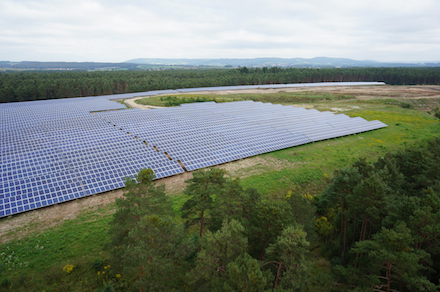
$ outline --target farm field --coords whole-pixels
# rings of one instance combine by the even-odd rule
[[[230,177],[239,178],[244,187],[254,187],[266,196],[285,196],[289,191],[313,196],[321,193],[330,181],[336,169],[350,164],[360,157],[366,157],[370,162],[390,151],[401,149],[425,139],[440,135],[439,120],[432,116],[432,111],[440,105],[440,86],[375,86],[373,87],[339,88],[334,87],[318,88],[313,90],[295,89],[226,92],[216,93],[182,94],[175,97],[214,99],[219,102],[224,101],[251,99],[257,101],[277,103],[345,114],[351,117],[360,116],[369,121],[377,119],[385,123],[389,127],[356,135],[327,140],[273,152],[225,164],[216,167],[226,170]],[[0,287],[12,291],[65,291],[94,291],[104,281],[111,279],[116,282],[121,281],[108,265],[103,247],[108,238],[108,224],[115,209],[114,198],[122,196],[122,190],[108,193],[17,215],[0,221]],[[185,186],[184,180],[191,178],[191,172],[163,179],[156,183],[165,185],[166,193],[173,198],[174,206],[177,213],[187,198],[181,194]],[[141,100],[140,103],[163,107],[167,101],[159,96]],[[69,273],[69,265],[74,266]]]

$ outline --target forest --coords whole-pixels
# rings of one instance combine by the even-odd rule
[[[0,103],[34,100],[105,95],[139,92],[155,90],[219,86],[274,84],[321,82],[380,81],[393,85],[440,84],[440,67],[424,68],[333,68],[319,69],[297,68],[250,68],[244,67],[237,69],[214,69],[186,70],[182,69],[157,71],[116,71],[94,72],[71,71],[67,72],[40,71],[24,72],[0,72]]]
[[[189,198],[182,206],[179,214],[174,213],[169,197],[165,196],[164,188],[155,186],[152,180],[154,176],[152,170],[142,169],[135,179],[127,179],[124,197],[116,201],[117,209],[110,223],[110,240],[104,248],[111,254],[110,261],[118,280],[106,282],[108,289],[142,291],[305,291],[327,284],[334,286],[335,291],[438,291],[440,270],[440,139],[436,138],[406,149],[387,154],[371,163],[362,158],[349,166],[338,169],[330,183],[322,194],[314,197],[291,192],[283,196],[268,198],[263,196],[254,188],[243,189],[238,179],[226,177],[224,170],[214,169],[196,171],[183,193]],[[320,245],[322,252],[331,264],[331,276],[314,271],[310,251]],[[124,275],[124,281],[118,279],[117,275]]]

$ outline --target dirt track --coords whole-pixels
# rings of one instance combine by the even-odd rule
[[[82,211],[97,209],[108,205],[114,203],[115,199],[122,196],[122,190],[117,190],[102,194],[88,197],[16,215],[11,218],[6,218],[0,219],[0,242],[4,242],[14,238],[22,237],[28,233],[39,232],[47,228],[52,227],[66,220],[76,218]],[[325,92],[337,94],[353,95],[357,99],[376,99],[380,98],[407,99],[411,100],[440,98],[440,86],[394,86],[384,85],[382,86],[331,87],[307,88],[262,89],[258,90],[244,90],[213,92],[197,92],[200,94],[220,94],[218,95],[237,93],[261,93],[294,92],[304,91],[313,92]],[[245,176],[250,173],[247,169],[256,166],[262,168],[268,168],[274,170],[285,166],[279,161],[262,162],[263,159],[259,157],[253,157],[239,161],[228,163],[217,167],[223,168],[229,172],[232,176]],[[185,173],[183,174],[159,180],[158,183],[165,184],[167,193],[171,195],[178,194],[184,187],[184,181],[192,177],[192,173]],[[132,107],[147,109],[153,107],[136,104],[134,100],[146,97],[140,97],[124,101]],[[287,167],[296,167],[291,165]]]
[[[143,97],[138,97],[129,99],[125,99],[124,102],[128,107],[135,108],[146,109],[144,110],[156,108],[160,108],[162,107],[146,105],[137,104],[135,101],[141,99],[147,98],[149,96],[145,96]]]

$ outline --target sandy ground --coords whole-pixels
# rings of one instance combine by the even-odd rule
[[[302,87],[277,89],[240,90],[215,92],[212,94],[217,94],[222,95],[240,93],[267,93],[290,92],[325,92],[335,94],[353,95],[358,99],[385,98],[404,98],[408,99],[431,98],[440,98],[440,86],[436,85],[426,85],[404,86],[378,85],[372,86],[339,86],[317,87],[310,87],[306,88]],[[211,92],[198,92],[201,94],[206,94]]]
[[[282,160],[274,158],[269,156],[264,157],[258,156],[254,156],[256,157],[247,158],[236,161],[231,162],[216,166],[215,167],[225,170],[228,176],[234,178],[244,178],[260,174],[264,172],[271,171],[279,171],[283,169],[292,168],[296,168],[303,163],[297,162],[290,162],[286,160]]]
[[[100,208],[113,203],[117,197],[122,197],[122,189],[101,194],[87,197],[68,202],[39,209],[15,215],[9,218],[0,219],[0,244],[14,238],[21,238],[29,233],[40,232],[48,228],[53,227],[67,220],[76,218],[81,212]]]
[[[124,191],[120,190],[109,192],[35,210],[13,216],[9,218],[4,218],[0,219],[0,242],[5,242],[14,238],[19,238],[34,232],[40,232],[70,219],[76,218],[81,212],[98,209],[114,203],[116,198],[122,197]],[[326,92],[336,94],[341,94],[352,95],[359,99],[395,98],[406,99],[440,98],[440,86],[395,86],[383,85],[378,86],[335,87],[301,88],[266,89],[254,90],[242,90],[215,92],[196,92],[199,94],[205,94],[210,93],[219,95],[237,93],[261,93],[294,92],[304,91],[313,92]],[[229,176],[242,178],[260,173],[266,171],[298,167],[299,165],[292,164],[269,157],[257,156],[216,166],[217,167],[226,170]],[[177,195],[185,188],[185,180],[192,178],[192,173],[184,173],[171,177],[162,179],[156,182],[159,184],[165,184],[166,193],[170,195]],[[146,97],[139,97],[131,99],[127,99],[123,101],[131,107],[146,109],[155,108],[150,106],[139,105],[133,101]]]

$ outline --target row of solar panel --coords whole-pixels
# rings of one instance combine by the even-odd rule
[[[170,123],[169,119],[168,121],[164,121],[164,124],[162,124],[161,129],[165,128],[166,130],[167,126],[167,123]],[[206,126],[206,121],[201,121],[202,124],[200,125]],[[226,120],[225,122],[223,117],[221,121],[221,122],[226,124],[227,123],[228,123]],[[213,122],[211,118],[211,123],[214,124],[216,124],[216,121],[213,117],[214,121]],[[149,122],[149,128],[151,125],[154,129],[154,124],[150,123]],[[229,123],[234,122],[238,122],[235,119],[230,121]],[[257,119],[261,120],[262,118],[261,116]],[[139,123],[139,120],[137,120],[137,123]],[[173,121],[171,122],[175,123],[177,122]],[[188,127],[186,124],[185,127]],[[160,124],[159,122],[158,127]],[[247,119],[250,120],[250,118]],[[298,120],[298,119],[299,118],[295,119]],[[251,122],[249,121],[248,121],[246,122]],[[194,124],[193,122],[192,124]]]
[[[284,148],[289,146],[284,143],[282,143],[274,146],[270,146],[270,148],[262,146],[258,147],[258,150],[263,152],[268,149],[279,149]],[[312,141],[308,139],[306,139],[305,136],[301,142],[298,142],[298,144],[301,143],[306,143]],[[328,133],[326,137],[321,137],[324,138],[329,137],[333,137],[333,135]],[[173,151],[168,151],[171,155],[174,154]],[[185,159],[182,159],[182,161],[185,161]],[[205,165],[207,164],[202,164],[202,166]],[[330,114],[332,113],[327,113]],[[326,131],[327,133],[327,128]],[[347,134],[349,133],[344,133]],[[315,140],[314,138],[313,140]],[[285,124],[285,121],[284,122]]]
[[[76,106],[72,111],[71,118],[62,121],[72,104],[59,102],[53,107],[28,105],[19,107],[33,113],[22,120],[18,118],[3,124],[8,127],[1,129],[7,138],[1,141],[0,148],[6,155],[2,160],[3,183],[7,183],[8,187],[0,188],[2,193],[10,198],[18,193],[9,188],[9,184],[37,177],[44,177],[42,171],[52,169],[50,175],[67,171],[73,173],[77,183],[81,185],[82,191],[76,186],[67,188],[66,194],[52,188],[37,189],[38,192],[49,190],[49,194],[40,194],[40,204],[51,204],[59,201],[105,191],[123,186],[122,177],[126,175],[134,175],[142,168],[151,167],[158,178],[184,172],[175,160],[179,160],[185,165],[187,170],[193,170],[278,149],[309,142],[310,140],[285,126],[291,121],[297,121],[308,116],[313,118],[312,122],[324,120],[323,115],[332,116],[330,112],[319,116],[319,112],[260,103],[246,102],[231,104],[218,104],[212,103],[182,106],[178,108],[149,111],[130,110],[107,112],[98,112],[93,115],[83,112],[83,108],[92,108],[96,105],[80,107],[81,102],[74,101]],[[19,208],[35,208],[31,205],[37,203],[28,201],[21,206],[4,203],[4,213],[0,212],[0,216],[21,212]],[[31,135],[38,137],[50,137],[50,142],[39,141],[35,143],[48,149],[33,151],[35,146],[27,145]],[[47,157],[54,157],[55,151],[65,159],[56,164]],[[127,148],[127,152],[135,155],[120,155],[114,150],[122,147]],[[69,184],[65,178],[57,178],[61,184]],[[167,152],[173,160],[168,159],[162,152]],[[14,139],[17,133],[23,136],[18,140]],[[12,116],[18,109],[10,111],[8,116]],[[95,100],[97,107],[102,101]],[[81,116],[81,123],[75,120]],[[53,116],[47,117],[47,111]],[[140,141],[133,138],[138,135]],[[145,139],[147,146],[141,142]],[[288,116],[297,113],[296,117]],[[155,152],[158,148],[162,153]],[[155,150],[152,146],[158,146]]]
[[[43,178],[32,186],[32,178],[25,180],[21,180],[22,184],[10,185],[0,185],[0,217],[13,214],[27,210],[77,198],[87,195],[98,193],[125,186],[121,178],[124,176],[132,176],[146,165],[130,166],[121,166],[121,162],[117,167],[108,165],[106,168],[90,167],[90,169],[84,168],[78,171],[79,181],[75,176],[71,175],[67,178],[60,175],[56,177],[51,182],[52,175],[43,176]],[[158,177],[168,176],[183,172],[181,168],[176,165],[172,166],[171,164],[158,167],[153,166]],[[79,182],[82,181],[82,188]]]
[[[89,139],[94,136],[89,135],[82,133],[87,139],[81,139],[81,138],[64,141],[65,137],[59,137],[60,135],[54,131],[59,129],[63,130],[72,128],[76,130],[81,129],[79,130],[84,130],[86,128],[96,129],[97,126],[104,127],[108,127],[109,125],[99,120],[93,120],[87,117],[86,122],[82,121],[79,124],[78,121],[68,122],[59,122],[55,121],[55,125],[53,122],[41,122],[33,124],[27,123],[28,128],[20,129],[22,134],[29,135],[29,133],[40,132],[41,134],[41,127],[44,127],[47,132],[47,128],[51,128],[51,132],[45,133],[52,136],[56,139],[54,140],[44,146],[51,147],[52,142],[58,143],[61,147],[57,147],[62,151],[63,145],[68,145],[77,144],[75,149],[82,148],[78,146],[86,146],[84,145],[78,145],[78,140],[89,143],[94,139]],[[40,165],[36,168],[37,172],[33,171],[32,172],[33,168],[29,168],[29,163],[23,163],[22,167],[25,168],[17,171],[12,171],[11,167],[2,170],[7,171],[6,175],[9,180],[19,179],[28,175],[41,175],[45,170],[49,169],[54,166],[52,165],[45,167]],[[107,183],[101,186],[102,182],[98,182],[98,185],[89,186],[85,182],[84,187],[86,190],[86,194],[90,194],[107,190],[116,188],[124,186],[123,185],[122,181],[116,182],[114,177],[113,179],[112,184]],[[172,172],[177,173],[176,169],[172,170],[169,170],[168,167],[161,168],[159,162],[163,162],[163,160],[168,160],[164,155],[163,159],[155,160],[154,164],[159,164],[159,166],[155,167],[157,172],[163,176],[168,175]],[[22,142],[23,143],[19,145],[15,144],[8,147],[9,152],[23,152],[23,150],[34,150],[34,146],[23,146],[26,144]],[[20,207],[16,208],[13,204],[11,205],[6,205],[6,210],[9,206],[10,210],[4,211],[6,215],[17,212],[21,212]],[[141,169],[145,167],[145,164],[135,169],[133,169],[129,172],[125,172],[119,173],[119,180],[121,177],[121,175],[125,175],[129,174],[132,175],[136,173]],[[96,134],[99,135],[106,136],[105,139],[110,140],[109,136],[120,136],[120,132],[118,135],[113,135],[114,130],[111,128],[110,132],[105,134]],[[17,126],[16,122],[14,127],[9,127],[16,132],[11,134],[12,137],[16,137],[17,131]],[[15,161],[19,158],[26,158],[26,155],[21,154],[18,156],[12,157]],[[34,156],[40,156],[40,153],[33,152]],[[34,143],[39,144],[38,147],[40,150],[42,147],[41,143]],[[149,152],[157,154],[150,146],[151,150]],[[29,206],[32,208],[36,206],[37,208],[39,203],[34,206]],[[23,141],[23,137],[20,137],[19,141]],[[96,147],[96,140],[95,143],[91,146]],[[121,139],[126,142],[129,139]],[[24,208],[27,209],[28,205],[25,205]],[[47,202],[51,205],[51,200]],[[66,116],[61,115],[62,119]],[[46,205],[43,201],[42,206]],[[7,134],[8,126],[6,128],[6,132]],[[64,200],[60,197],[60,201]],[[57,198],[52,202],[56,202]],[[100,141],[100,138],[95,139]],[[138,148],[141,144],[138,143]],[[52,171],[56,171],[54,168]],[[180,168],[178,171],[182,171]],[[78,195],[74,196],[78,198]],[[74,199],[71,196],[70,199]],[[46,120],[51,120],[49,119],[43,119]],[[8,164],[10,167],[11,163]],[[3,126],[2,129],[5,129]],[[35,137],[31,137],[31,139]]]
[[[41,160],[40,160],[34,159],[36,160],[19,161],[11,163],[6,163],[1,165],[0,168],[0,173],[8,171],[12,171],[17,169],[21,169],[25,167],[29,168],[30,167],[34,167],[44,165]],[[49,160],[47,160],[49,164],[54,162],[59,163],[59,161],[61,161],[62,157],[58,157],[60,158],[52,158]]]

